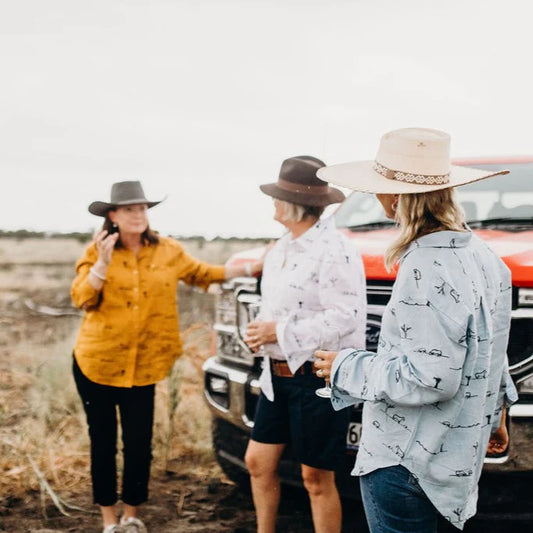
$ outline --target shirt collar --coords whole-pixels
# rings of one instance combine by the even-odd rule
[[[453,249],[466,247],[470,243],[472,236],[472,232],[470,231],[461,232],[457,231],[440,231],[428,234],[417,239],[411,243],[403,254],[400,260],[402,260],[412,251],[419,248],[448,248]]]
[[[287,246],[293,247],[296,250],[306,251],[317,241],[323,232],[333,224],[332,216],[321,220],[319,220],[301,235],[295,239],[291,239],[290,233],[288,233]]]

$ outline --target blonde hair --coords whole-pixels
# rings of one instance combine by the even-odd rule
[[[324,211],[324,207],[308,206],[300,205],[277,199],[280,205],[283,222],[299,222],[306,218],[312,217],[313,218],[319,218]]]
[[[411,242],[425,235],[438,231],[464,231],[464,212],[457,202],[454,188],[447,188],[440,190],[424,193],[403,194],[399,195],[396,213],[396,220],[400,228],[400,235],[387,250],[385,256],[385,264],[389,272]]]

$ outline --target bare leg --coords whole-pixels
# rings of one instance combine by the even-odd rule
[[[136,517],[137,515],[137,507],[126,504],[123,504],[123,519],[127,519],[131,517]]]
[[[275,533],[275,527],[280,498],[280,482],[277,470],[281,456],[286,444],[266,444],[250,440],[248,446],[245,457],[246,464],[250,473],[251,481],[252,494],[257,517],[257,533]]]
[[[309,494],[315,533],[340,533],[342,522],[342,512],[340,499],[335,482],[334,472],[315,468],[306,465],[302,465],[302,476],[306,490]]]
[[[109,525],[118,524],[117,505],[112,506],[100,506],[104,528]]]

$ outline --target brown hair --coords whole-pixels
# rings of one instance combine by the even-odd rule
[[[464,212],[457,202],[454,188],[447,188],[440,190],[424,193],[400,194],[398,201],[396,213],[396,220],[400,228],[400,235],[386,251],[385,262],[387,269],[391,270],[411,242],[425,235],[439,231],[464,231]]]
[[[157,233],[148,226],[141,235],[141,241],[143,245],[159,244],[159,237]],[[110,234],[116,232],[116,227],[109,217],[109,211],[113,211],[115,209],[111,208],[105,216],[104,222],[102,228],[102,229],[107,231],[109,235]],[[119,237],[115,245],[115,249],[125,248]]]

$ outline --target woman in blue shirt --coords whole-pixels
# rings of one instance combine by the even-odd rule
[[[509,270],[497,255],[465,226],[462,210],[456,202],[453,187],[506,172],[490,173],[486,171],[450,165],[448,134],[440,131],[408,127],[384,135],[375,161],[348,163],[320,169],[318,175],[329,182],[364,192],[375,192],[387,215],[398,223],[400,234],[385,254],[388,268],[400,263],[390,302],[384,312],[378,353],[349,349],[338,352],[317,352],[321,374],[331,378],[333,389],[332,404],[338,409],[364,401],[362,438],[353,474],[360,476],[361,491],[371,533],[381,532],[435,533],[439,513],[460,530],[476,510],[478,480],[491,434],[499,429],[504,407],[517,399],[516,390],[509,376],[506,352],[511,314],[511,280]]]

